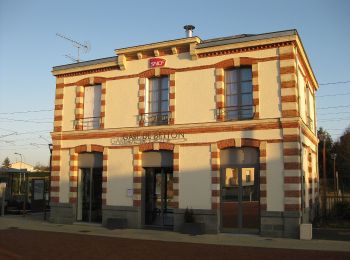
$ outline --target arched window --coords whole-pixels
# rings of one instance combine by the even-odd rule
[[[260,183],[259,166],[259,152],[257,148],[249,147],[243,147],[241,148],[226,148],[220,151],[221,187],[221,215],[222,221],[221,225],[223,230],[237,229],[258,229],[260,224],[259,211],[260,192],[259,187]]]

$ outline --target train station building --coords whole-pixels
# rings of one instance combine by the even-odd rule
[[[188,37],[118,49],[113,57],[53,67],[52,73],[56,78],[56,84],[51,183],[51,221],[58,223],[91,222],[106,225],[109,219],[124,219],[128,228],[162,228],[179,231],[184,222],[184,213],[187,208],[193,210],[195,221],[204,225],[206,233],[230,232],[239,233],[251,233],[284,237],[297,237],[301,223],[311,223],[318,202],[319,186],[317,162],[317,150],[315,96],[318,84],[297,30],[291,30],[259,34],[247,34],[204,40],[191,34],[192,27],[187,25]]]

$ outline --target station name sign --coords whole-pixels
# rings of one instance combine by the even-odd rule
[[[161,58],[152,58],[150,59],[149,60],[149,64],[151,68],[160,67],[161,67],[165,66],[166,60]]]
[[[174,142],[185,141],[185,134],[181,132],[177,131],[160,131],[156,132],[138,132],[134,133],[126,134],[120,137],[117,137],[111,138],[111,145],[121,146],[122,145],[131,145],[148,143],[159,142]]]

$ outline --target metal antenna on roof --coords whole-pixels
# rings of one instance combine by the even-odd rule
[[[60,37],[71,42],[73,45],[73,46],[77,48],[77,58],[74,58],[69,55],[65,55],[65,57],[66,57],[72,60],[73,61],[78,62],[82,61],[80,59],[80,49],[82,49],[83,53],[88,53],[86,52],[90,51],[91,47],[89,42],[85,41],[84,44],[74,40],[61,34],[57,33],[56,32],[56,36]]]
[[[71,56],[71,54],[64,54],[66,55],[62,55],[69,59],[73,61],[74,62],[80,62],[84,60],[79,60]]]

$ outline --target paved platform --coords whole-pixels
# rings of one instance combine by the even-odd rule
[[[123,229],[109,230],[97,224],[86,224],[78,223],[70,225],[55,224],[43,221],[41,215],[34,215],[22,216],[18,215],[16,216],[8,216],[0,217],[0,230],[14,229],[18,229],[42,231],[60,232],[74,234],[121,238],[147,240],[192,243],[218,245],[243,246],[248,247],[271,248],[309,250],[327,251],[350,252],[350,241],[317,240],[315,239],[307,241],[303,240],[280,238],[268,238],[255,235],[227,234],[223,233],[219,234],[208,234],[196,236],[192,236],[170,231],[164,231],[137,229]]]

